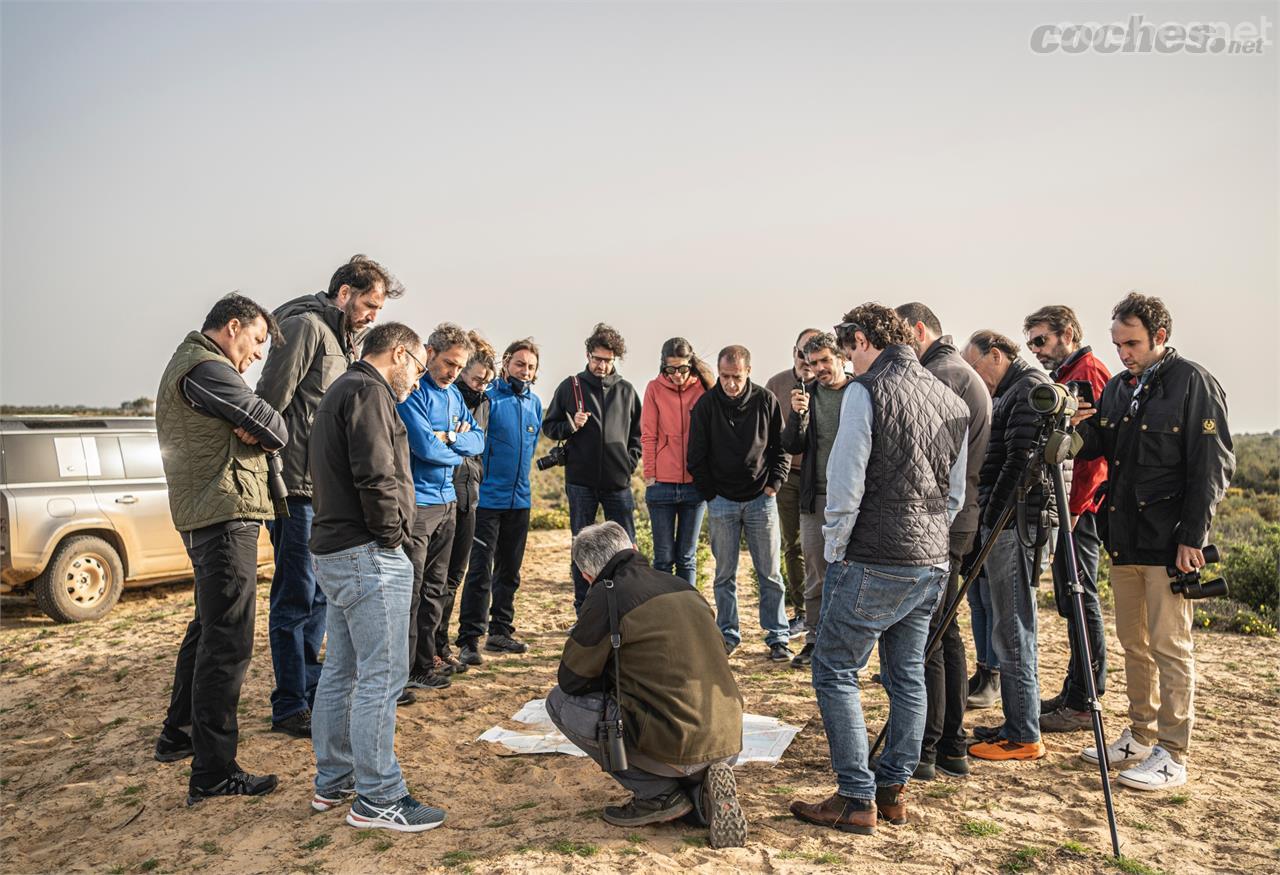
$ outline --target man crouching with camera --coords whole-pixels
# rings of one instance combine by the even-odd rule
[[[626,805],[605,807],[603,820],[616,826],[635,827],[686,818],[709,827],[709,843],[714,848],[743,846],[748,828],[736,797],[736,785],[730,765],[742,748],[742,699],[725,655],[712,611],[697,591],[680,578],[651,568],[619,523],[607,522],[584,528],[573,541],[572,560],[590,586],[575,627],[565,646],[556,685],[546,697],[547,714],[564,735],[634,795]]]
[[[1195,576],[1213,552],[1207,545],[1212,516],[1236,468],[1227,422],[1225,392],[1204,367],[1181,357],[1168,343],[1173,321],[1162,300],[1133,292],[1113,308],[1112,341],[1126,370],[1114,376],[1105,387],[1096,410],[1083,405],[1075,418],[1085,444],[1077,459],[1106,458],[1109,470],[1102,535],[1111,559],[1117,635],[1124,650],[1130,725],[1108,748],[1109,765],[1127,769],[1118,776],[1119,783],[1142,791],[1178,787],[1187,781],[1186,761],[1193,721],[1194,662],[1191,629],[1195,609],[1188,599],[1201,593],[1170,578],[1169,565],[1180,575]],[[1098,763],[1096,747],[1081,752],[1086,761]]]

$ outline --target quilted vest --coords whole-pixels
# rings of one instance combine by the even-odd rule
[[[867,372],[854,379],[869,392],[873,409],[873,438],[865,478],[865,492],[844,558],[862,563],[919,567],[947,563],[949,540],[947,502],[950,486],[950,470],[964,440],[968,423],[968,409],[947,386],[925,371],[910,348],[895,345],[886,348]]]
[[[177,348],[163,374],[156,401],[156,422],[172,517],[177,531],[184,532],[235,519],[266,520],[275,518],[267,486],[266,456],[260,449],[246,445],[235,436],[232,425],[225,420],[197,412],[186,400],[179,385],[182,378],[203,361],[217,361],[232,365],[215,343],[198,331],[191,331]]]

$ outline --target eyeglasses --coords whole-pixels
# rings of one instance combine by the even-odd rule
[[[426,366],[412,353],[405,346],[404,350],[407,356],[414,361],[419,370],[415,378],[416,379],[421,379],[427,372]]]
[[[612,364],[615,360],[616,357],[600,357],[590,353],[589,357],[592,363],[599,364]]]
[[[662,368],[663,373],[668,375],[679,374],[686,375],[691,372],[691,367],[687,365],[671,366],[669,365]]]
[[[1039,335],[1028,340],[1027,345],[1029,349],[1036,350],[1043,348],[1049,341],[1053,335],[1051,331],[1046,333]]]

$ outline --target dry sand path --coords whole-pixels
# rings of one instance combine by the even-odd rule
[[[599,820],[599,809],[625,795],[589,761],[559,756],[508,757],[475,737],[551,687],[564,632],[572,619],[567,532],[534,532],[530,541],[516,615],[532,651],[521,657],[490,659],[442,693],[428,693],[400,712],[398,750],[414,794],[449,811],[446,827],[418,836],[352,830],[338,813],[314,816],[309,810],[312,770],[310,744],[268,732],[272,672],[266,636],[267,585],[260,586],[257,649],[241,702],[241,762],[248,770],[278,772],[282,787],[271,796],[252,800],[210,800],[191,810],[184,806],[187,763],[161,765],[150,754],[167,699],[175,651],[192,608],[189,584],[131,593],[102,623],[60,627],[22,603],[6,602],[0,630],[0,736],[0,861],[12,872],[403,872],[439,869],[480,872],[786,872],[831,869],[855,872],[1115,872],[1101,853],[1108,845],[1097,774],[1075,756],[1088,734],[1048,737],[1049,757],[1035,764],[976,765],[972,778],[913,784],[913,823],[862,838],[799,824],[786,813],[789,799],[819,799],[833,788],[822,727],[806,674],[767,662],[753,621],[744,626],[746,641],[732,660],[749,709],[804,726],[778,767],[739,769],[739,786],[752,831],[747,848],[711,851],[700,832],[682,825],[618,831]],[[1154,795],[1117,788],[1116,799],[1126,855],[1152,869],[1172,873],[1275,871],[1280,867],[1279,779],[1280,645],[1277,641],[1207,633],[1197,635],[1200,676],[1192,781],[1180,793]],[[1042,674],[1047,686],[1059,680],[1065,664],[1065,624],[1050,611],[1042,611]],[[1124,726],[1123,668],[1112,634],[1110,693],[1105,699],[1109,738]],[[886,709],[881,690],[866,694],[869,723],[878,728]],[[755,598],[747,595],[741,617],[753,619]]]

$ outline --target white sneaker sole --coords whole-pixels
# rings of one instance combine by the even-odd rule
[[[342,805],[350,802],[355,797],[344,797],[336,800],[318,796],[314,796],[311,802],[311,807],[314,811],[322,813],[330,811]]]
[[[1187,783],[1187,775],[1184,770],[1179,776],[1157,783],[1151,783],[1127,777],[1123,774],[1117,776],[1117,783],[1133,789],[1145,791],[1157,791],[1181,786]]]
[[[347,812],[346,823],[358,829],[386,829],[400,832],[413,833],[427,831],[443,825],[443,820],[422,824],[401,824],[378,819],[371,819],[362,817],[351,812]]]

